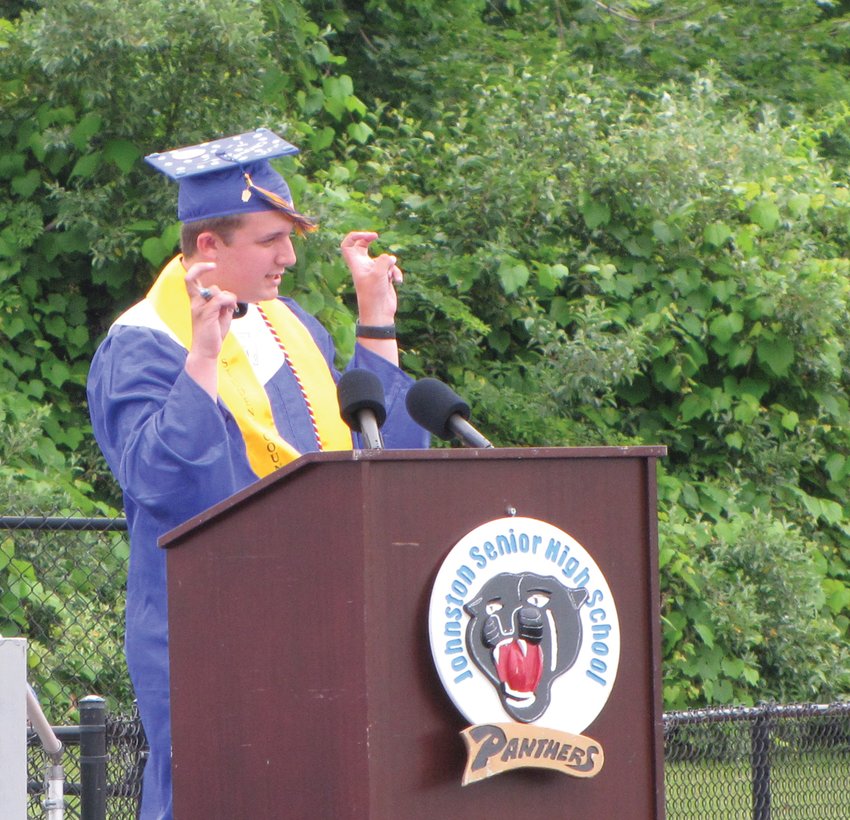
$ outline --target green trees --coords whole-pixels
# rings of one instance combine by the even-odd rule
[[[141,159],[145,153],[263,124],[288,132],[292,122],[309,143],[298,109],[347,104],[351,95],[324,91],[318,67],[333,60],[318,31],[295,2],[237,3],[221,0],[192,3],[150,1],[128,5],[108,1],[78,2],[45,2],[34,12],[25,12],[8,27],[0,98],[2,103],[0,178],[5,188],[0,213],[0,310],[4,343],[0,358],[0,383],[5,411],[21,419],[32,402],[43,402],[52,408],[44,428],[52,441],[73,450],[86,435],[81,426],[82,388],[93,346],[114,315],[152,281],[151,272],[176,246],[172,190],[148,172]],[[266,20],[279,22],[274,38]],[[289,52],[285,71],[276,61]]]
[[[300,158],[283,166],[301,206],[318,215],[325,229],[302,245],[285,287],[330,326],[344,355],[354,342],[346,275],[333,246],[345,229],[368,226],[399,256],[406,272],[400,322],[407,370],[444,377],[474,403],[477,422],[501,445],[663,443],[670,449],[659,475],[667,706],[833,697],[850,684],[846,644],[850,598],[848,507],[847,246],[850,199],[845,170],[848,86],[841,5],[785,2],[676,4],[571,2],[439,3],[426,2],[319,3],[207,1],[186,6],[149,0],[130,9],[99,1],[51,3],[8,26],[2,103],[11,116],[0,123],[0,176],[10,191],[0,206],[0,413],[13,425],[40,402],[51,406],[44,445],[74,450],[87,436],[80,391],[93,345],[118,309],[136,298],[175,243],[170,190],[139,162],[146,152],[266,124],[303,147]],[[89,475],[103,498],[107,487],[88,455]]]
[[[663,442],[671,449],[661,477],[665,602],[667,705],[827,696],[846,688],[847,530],[843,472],[847,451],[846,336],[848,191],[841,173],[823,156],[822,135],[844,126],[843,115],[785,121],[768,105],[734,105],[729,79],[717,70],[636,95],[604,74],[555,54],[531,58],[524,51],[498,66],[485,57],[468,96],[436,101],[415,147],[399,142],[391,163],[422,197],[415,208],[424,278],[431,290],[455,296],[474,316],[456,336],[446,335],[441,373],[464,388],[502,443]],[[785,572],[755,571],[739,594],[722,599],[718,582],[759,553]],[[786,677],[788,664],[804,643],[809,654],[795,665],[817,673]],[[417,325],[414,340],[429,330]],[[805,633],[821,638],[801,643]]]

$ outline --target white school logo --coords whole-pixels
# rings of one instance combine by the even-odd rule
[[[530,518],[512,517],[486,522],[463,537],[446,556],[435,581],[430,601],[429,626],[432,654],[442,683],[458,710],[474,725],[468,740],[471,766],[489,750],[513,766],[551,766],[560,753],[564,771],[590,777],[601,768],[601,749],[577,735],[598,716],[608,699],[616,677],[620,651],[620,632],[615,603],[605,578],[587,551],[571,536],[550,524]],[[571,736],[563,750],[542,743],[522,746],[520,740],[503,738],[506,721],[554,730]],[[483,761],[481,768],[492,769],[493,759]],[[576,747],[577,740],[585,741],[582,754]],[[483,746],[473,748],[473,737],[479,738]],[[490,772],[470,777],[470,781],[496,773]],[[517,753],[520,748],[526,748],[525,758]],[[530,736],[527,727],[520,735]]]

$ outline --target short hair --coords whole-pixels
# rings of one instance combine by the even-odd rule
[[[218,234],[226,244],[231,243],[234,232],[243,224],[243,214],[232,214],[224,216],[203,219],[182,224],[180,242],[181,251],[185,257],[192,257],[198,252],[197,240],[202,232],[212,232]]]

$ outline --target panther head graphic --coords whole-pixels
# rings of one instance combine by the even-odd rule
[[[582,641],[582,626],[578,611],[589,595],[586,588],[566,588],[554,578],[530,573],[502,573],[491,578],[482,587],[477,596],[464,607],[471,617],[466,630],[466,644],[473,661],[495,686],[506,712],[518,722],[530,723],[539,718],[549,706],[551,687],[554,681],[575,663]]]

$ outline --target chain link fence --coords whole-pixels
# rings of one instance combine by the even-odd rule
[[[97,817],[79,803],[87,757],[79,745],[79,699],[96,693],[105,700],[105,776],[103,815],[108,818],[136,818],[146,749],[123,656],[123,616],[126,566],[129,550],[124,519],[89,519],[62,515],[54,517],[0,517],[0,633],[28,638],[30,652],[30,680],[51,723],[62,728],[58,732],[64,744],[66,818]],[[753,708],[707,709],[669,713],[664,716],[666,805],[668,820],[845,820],[850,817],[850,702],[825,705],[770,705]],[[46,756],[33,736],[28,750],[30,818],[44,818]]]
[[[77,718],[77,698],[94,693],[105,697],[109,714],[131,712],[133,700],[123,649],[125,590],[129,547],[125,519],[96,519],[57,515],[53,517],[29,516],[0,516],[0,634],[27,638],[31,682],[50,722],[59,725],[72,722]]]
[[[25,637],[28,643],[29,681],[47,718],[63,743],[62,761],[66,819],[93,818],[104,814],[81,803],[86,766],[103,767],[103,783],[95,790],[107,817],[122,820],[137,817],[146,745],[126,667],[123,644],[126,571],[129,549],[125,519],[96,519],[60,514],[53,516],[0,516],[0,635]],[[51,762],[33,732],[28,738],[28,818],[46,818],[47,773]],[[80,726],[80,699],[96,694],[104,700],[105,716],[101,728],[105,753],[94,754],[84,746],[93,727]]]
[[[708,818],[739,820],[846,820],[850,817],[850,702],[829,704],[767,705],[751,708],[718,708],[669,713],[664,716],[665,752],[665,787],[668,820],[704,820]]]
[[[64,816],[66,820],[100,820],[107,817],[116,820],[136,820],[139,809],[141,782],[147,751],[146,741],[137,712],[127,715],[111,716],[101,710],[94,723],[84,720],[82,725],[55,727],[54,731],[62,744],[61,759],[64,799]],[[30,731],[27,738],[28,818],[49,817],[50,795],[48,779],[56,762],[44,750],[34,732]],[[103,704],[100,698],[90,698]]]

